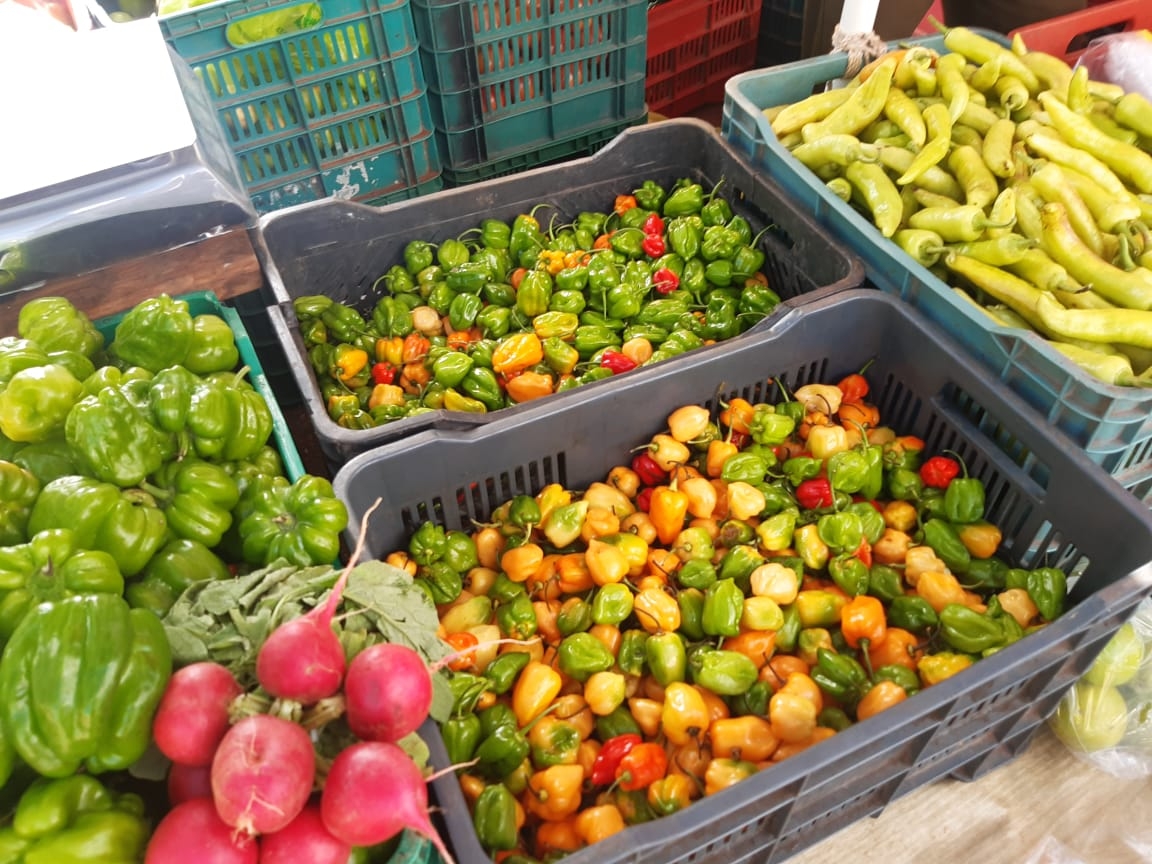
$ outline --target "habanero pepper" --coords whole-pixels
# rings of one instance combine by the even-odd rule
[[[802,509],[808,510],[831,507],[834,502],[832,487],[827,478],[817,477],[810,477],[801,481],[796,488],[796,499]]]
[[[635,747],[645,742],[642,736],[634,733],[626,733],[617,735],[606,740],[594,760],[589,776],[589,780],[594,786],[609,785],[617,780],[617,771],[624,757]]]

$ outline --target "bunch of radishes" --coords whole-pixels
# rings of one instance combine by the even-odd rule
[[[432,672],[417,651],[398,644],[379,643],[364,649],[346,665],[344,651],[331,625],[349,572],[346,568],[323,605],[276,628],[261,648],[256,663],[256,680],[272,697],[309,706],[342,694],[346,722],[359,741],[343,749],[331,763],[317,797],[316,749],[305,726],[273,714],[254,714],[232,722],[231,706],[244,692],[231,671],[218,663],[204,662],[182,668],[173,675],[154,719],[153,733],[158,749],[173,762],[169,778],[169,794],[173,808],[158,825],[149,845],[144,864],[346,864],[353,847],[382,844],[407,827],[430,840],[447,863],[453,861],[428,816],[426,778],[397,742],[417,729],[427,717],[432,699]]]

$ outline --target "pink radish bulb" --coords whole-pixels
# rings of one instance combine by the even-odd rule
[[[408,828],[429,840],[447,864],[453,864],[453,859],[429,818],[426,781],[412,759],[399,747],[392,743],[371,741],[353,744],[342,751],[332,763],[321,796],[321,814],[325,825],[332,834],[353,846],[370,846],[385,842]]]
[[[244,692],[232,672],[216,662],[200,662],[178,669],[169,680],[153,720],[153,736],[159,750],[172,762],[192,766],[206,766],[211,764],[217,746],[229,728],[229,704]]]
[[[344,684],[347,720],[352,733],[362,740],[396,742],[417,729],[427,718],[432,699],[432,683],[431,674],[423,658],[413,649],[393,643],[378,643],[357,654],[349,665]]]
[[[309,705],[334,695],[339,689],[346,667],[345,652],[331,625],[350,571],[344,570],[325,602],[304,615],[281,624],[269,636],[258,652],[256,664],[256,677],[262,687],[274,697],[296,701]]]
[[[309,803],[292,822],[279,831],[261,836],[259,864],[298,864],[303,861],[312,864],[347,864],[352,849],[350,845],[332,835],[324,825],[318,803]]]
[[[196,798],[212,798],[211,777],[211,765],[191,766],[178,763],[173,763],[169,770],[167,781],[167,793],[170,806],[174,806]]]
[[[259,848],[254,839],[236,832],[221,820],[210,798],[197,798],[180,804],[166,814],[153,833],[146,850],[144,864],[258,864]]]
[[[271,833],[282,829],[298,815],[308,801],[315,777],[315,754],[310,735],[299,725],[272,715],[254,715],[241,720],[231,727],[218,747],[211,769],[211,786],[217,811],[224,822],[242,832],[252,835]]]

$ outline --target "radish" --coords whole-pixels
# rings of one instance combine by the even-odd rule
[[[211,765],[199,766],[189,766],[174,762],[169,770],[167,781],[167,792],[170,806],[174,806],[196,798],[212,798],[211,777]]]
[[[349,665],[344,684],[347,722],[353,734],[362,740],[395,742],[416,730],[427,717],[432,702],[432,685],[431,672],[420,654],[411,648],[393,643],[376,643],[357,654]]]
[[[324,825],[318,804],[309,803],[292,822],[279,831],[260,837],[259,864],[297,864],[304,861],[310,864],[347,864],[352,848],[349,844],[334,837]]]
[[[229,728],[229,704],[244,692],[232,672],[216,662],[199,662],[179,669],[171,677],[159,704],[153,722],[153,736],[160,751],[173,762],[190,766],[206,766],[211,764],[217,746]]]
[[[453,864],[453,859],[429,818],[426,781],[412,759],[399,747],[391,743],[370,741],[353,744],[342,751],[332,762],[321,797],[321,814],[325,825],[332,834],[353,846],[370,846],[387,841],[407,828],[429,840],[447,864]]]
[[[301,726],[273,715],[254,715],[242,719],[229,729],[217,749],[211,768],[211,785],[217,810],[223,821],[242,832],[252,835],[271,833],[282,829],[300,813],[310,796],[315,776],[315,754],[311,737]]]
[[[362,518],[357,546],[325,602],[304,615],[281,624],[269,636],[259,650],[256,662],[256,677],[262,687],[275,698],[295,701],[309,705],[331,696],[339,690],[346,666],[344,648],[331,626],[350,572],[359,557],[366,534],[367,519],[380,503],[378,498]]]
[[[198,798],[179,804],[162,819],[152,836],[146,850],[144,864],[258,864],[259,848],[254,839],[235,832],[221,820],[212,801],[207,798]]]

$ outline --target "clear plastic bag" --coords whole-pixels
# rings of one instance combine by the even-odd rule
[[[1077,66],[1086,66],[1092,80],[1116,84],[1129,92],[1135,92],[1152,101],[1152,34],[1147,29],[1106,35],[1093,40],[1078,59]]]
[[[1136,779],[1152,776],[1152,597],[1141,602],[1134,614],[1111,638],[1092,665],[1065,695],[1049,720],[1053,732],[1073,753],[1109,774],[1120,779]]]

